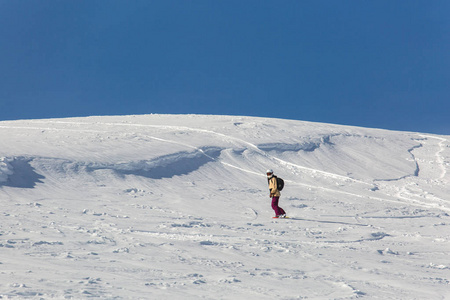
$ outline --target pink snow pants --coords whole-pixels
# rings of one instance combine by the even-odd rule
[[[278,206],[279,198],[280,197],[273,197],[272,200],[272,207],[275,212],[276,216],[277,216],[281,215],[286,214],[284,210],[280,207]]]

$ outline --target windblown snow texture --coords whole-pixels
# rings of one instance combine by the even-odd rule
[[[0,122],[0,198],[2,209],[0,217],[0,299],[53,299],[168,299],[445,299],[450,297],[450,216],[450,144],[449,137],[417,133],[399,132],[287,120],[244,117],[187,115],[145,115]],[[273,219],[265,171],[269,168],[286,181],[279,203],[292,219]]]

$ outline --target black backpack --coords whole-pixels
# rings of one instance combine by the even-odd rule
[[[283,179],[276,176],[275,177],[277,181],[277,188],[279,191],[283,191],[282,190],[284,187],[284,181]]]
[[[277,182],[277,190],[280,191],[284,188],[284,181],[283,179],[276,176],[274,176]],[[270,181],[269,177],[268,179],[268,183]]]

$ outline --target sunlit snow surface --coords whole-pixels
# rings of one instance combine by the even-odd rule
[[[69,299],[101,298],[110,299],[450,299],[450,137],[416,133],[399,132],[287,120],[244,117],[185,115],[145,115],[0,122],[0,298]],[[292,219],[273,220],[265,172],[270,167],[286,181],[280,204]]]

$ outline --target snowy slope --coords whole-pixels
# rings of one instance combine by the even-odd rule
[[[450,137],[416,133],[399,132],[287,120],[224,116],[182,115],[145,115],[0,122],[0,198],[2,209],[0,217],[0,298],[39,298],[171,299],[450,299]],[[287,182],[279,203],[292,219],[273,220],[265,172],[268,167]]]

